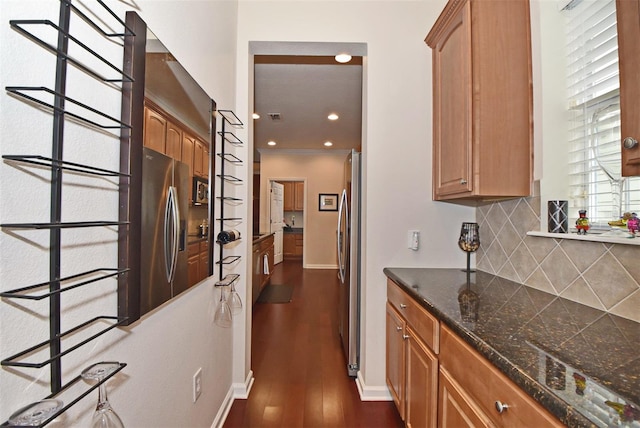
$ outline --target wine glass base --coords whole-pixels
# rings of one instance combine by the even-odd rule
[[[470,270],[464,269],[459,269],[463,272],[472,273],[476,273],[477,270],[475,269],[468,269]]]
[[[46,399],[28,405],[11,415],[8,421],[11,425],[20,426],[38,426],[50,418],[63,407],[63,402],[56,399]]]

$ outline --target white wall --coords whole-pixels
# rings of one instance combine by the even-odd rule
[[[471,208],[442,203],[434,203],[431,199],[431,144],[432,128],[431,52],[423,40],[446,2],[442,0],[412,1],[239,1],[236,110],[246,119],[251,111],[251,64],[249,42],[258,41],[348,42],[368,44],[368,56],[365,62],[365,127],[363,131],[364,175],[364,193],[363,224],[364,228],[363,305],[363,354],[360,380],[364,398],[388,397],[384,380],[385,362],[384,346],[386,281],[382,271],[385,266],[462,267],[466,260],[456,244],[461,222],[475,220],[475,213]],[[415,252],[406,248],[408,229],[421,229],[421,249]],[[246,141],[250,141],[251,130],[249,126],[244,135]]]
[[[109,385],[109,399],[128,427],[209,427],[216,418],[233,385],[233,348],[240,348],[239,355],[245,355],[247,314],[236,320],[233,329],[224,330],[213,325],[212,317],[218,295],[210,279],[126,328],[115,330],[64,358],[63,365],[66,382],[88,364],[102,360],[125,361],[128,365]],[[107,0],[107,4],[124,17],[124,10],[134,5],[147,24],[221,107],[232,107],[235,102],[235,41],[237,4],[232,1],[168,1],[138,0],[131,2]],[[1,85],[53,85],[55,58],[9,28],[8,19],[50,19],[57,23],[59,1],[3,0],[0,4]],[[0,168],[0,222],[49,221],[48,171],[35,168],[21,168],[2,162]],[[47,232],[17,232],[4,229],[0,233],[0,288],[6,290],[48,280]],[[9,96],[3,90],[0,94],[0,153],[5,154],[50,154],[51,116]],[[0,313],[0,357],[4,358],[47,337],[47,302],[23,303],[2,299]],[[117,188],[111,180],[77,178],[69,176],[73,183],[64,188],[64,220],[111,220],[117,218]],[[63,276],[85,270],[94,265],[111,267],[117,264],[116,234],[111,230],[85,229],[77,232],[64,231]],[[44,398],[49,392],[48,369],[0,369],[0,420],[5,421],[11,413],[23,405]],[[64,157],[112,169],[118,169],[118,140],[69,124]],[[115,315],[116,311],[115,281],[103,281],[99,286],[63,294],[63,329],[97,314]],[[68,90],[83,101],[89,99],[115,116],[119,116],[120,101],[93,80],[72,70]],[[86,426],[98,396],[93,394],[72,408],[56,426]],[[201,366],[203,372],[203,391],[198,403],[191,403],[192,374]],[[117,46],[102,42],[100,52],[116,62],[123,60]],[[90,33],[76,25],[74,35],[84,37]],[[239,373],[246,373],[241,357]],[[75,397],[64,395],[66,403]]]
[[[305,181],[305,199],[304,224],[299,216],[296,223],[304,227],[304,268],[337,268],[337,219],[338,213],[333,211],[323,212],[318,211],[318,198],[320,193],[328,193],[341,194],[343,188],[344,174],[344,163],[347,155],[343,153],[337,154],[324,153],[308,154],[277,154],[273,152],[263,152],[261,156],[261,211],[260,215],[262,231],[267,232],[269,225],[269,200],[270,180],[292,180]]]

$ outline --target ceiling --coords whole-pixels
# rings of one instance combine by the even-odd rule
[[[288,55],[255,55],[254,60],[254,112],[260,115],[260,119],[254,119],[254,135],[255,159],[259,161],[259,152],[278,150],[297,151],[305,150],[322,151],[348,150],[361,147],[362,111],[362,56],[354,57],[349,64],[338,64],[332,56]],[[331,113],[339,114],[339,120],[331,121],[327,117]],[[328,149],[322,144],[330,140],[334,145]],[[278,144],[274,148],[267,145],[267,141],[274,141]],[[280,115],[278,120],[271,119],[274,114]]]

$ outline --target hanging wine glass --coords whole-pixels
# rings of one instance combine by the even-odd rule
[[[470,257],[471,253],[476,251],[480,247],[479,230],[479,225],[476,223],[467,222],[463,222],[462,225],[459,239],[458,244],[461,249],[467,253],[467,265],[466,272],[473,272],[470,267]]]
[[[225,293],[223,289],[221,289],[220,294],[220,300],[216,309],[214,316],[214,322],[219,326],[225,328],[229,328],[232,324],[232,314],[231,309],[228,303],[227,304]]]
[[[45,399],[28,405],[15,412],[9,417],[8,422],[10,426],[40,426],[60,410],[63,406],[63,402],[56,399]]]
[[[91,428],[124,428],[124,424],[118,415],[112,408],[108,400],[106,386],[103,380],[120,367],[120,363],[116,362],[102,362],[91,365],[82,371],[81,376],[84,380],[101,382],[99,386],[99,393],[98,402],[92,420]]]
[[[621,166],[622,164],[620,142],[621,137],[620,128],[620,105],[617,103],[613,103],[599,109],[593,114],[591,124],[591,147],[595,161],[608,178],[611,186],[612,205],[611,220],[617,220],[621,218],[622,214],[622,199],[625,177],[622,177]]]
[[[242,311],[242,302],[241,298],[239,294],[235,288],[235,281],[231,283],[230,289],[229,302],[228,304],[233,315],[238,314]]]

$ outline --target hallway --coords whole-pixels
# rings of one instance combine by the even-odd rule
[[[272,304],[256,303],[253,309],[252,360],[255,381],[248,400],[236,400],[224,424],[224,428],[245,427],[378,427],[392,428],[404,426],[392,402],[361,402],[354,379],[348,378],[345,361],[337,328],[338,281],[335,270],[304,270],[300,261],[285,261],[274,268],[271,284],[294,284],[292,302],[284,304]]]

